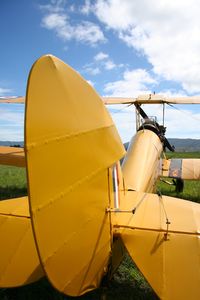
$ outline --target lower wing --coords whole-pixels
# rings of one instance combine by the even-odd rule
[[[184,180],[200,180],[200,159],[163,159],[162,166],[161,176],[166,177],[176,178],[180,178]]]
[[[14,287],[31,283],[44,276],[42,269],[40,265],[34,241],[30,217],[27,196],[22,198],[19,198],[0,201],[0,239],[1,243],[0,252],[0,287]]]
[[[0,164],[4,165],[8,165],[20,167],[25,167],[25,163],[24,150],[23,148],[17,147],[0,146]]]
[[[200,299],[200,259],[199,255],[200,251],[200,205],[192,202],[170,197],[136,192],[127,192],[121,208],[121,213],[114,213],[113,220],[114,225],[117,235],[120,235],[123,242],[126,248],[133,260],[146,278],[154,290],[161,299]]]

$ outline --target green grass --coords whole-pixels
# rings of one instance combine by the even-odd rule
[[[25,168],[20,168],[8,166],[2,166],[1,164],[0,169],[0,200],[5,199],[19,197],[27,195],[26,172]]]
[[[138,300],[157,300],[158,298],[134,264],[127,254],[122,263],[115,274],[112,280],[103,285],[98,289],[80,297],[75,298],[66,296],[60,293],[53,288],[46,278],[44,278],[37,282],[30,285],[17,288],[5,289],[0,289],[0,300],[69,300],[75,299],[80,300],[129,300],[133,299]],[[27,194],[26,181],[26,174],[23,168],[8,167],[6,166],[0,166],[0,199],[5,199],[23,196]],[[158,187],[162,194],[166,194],[172,196],[187,199],[198,202],[200,202],[200,182],[189,181],[185,183],[184,193],[176,194],[174,186],[169,186],[163,183],[159,183]],[[187,157],[200,158],[200,153],[168,153],[167,157]]]
[[[168,152],[166,153],[167,157],[168,158],[200,158],[200,152]]]
[[[167,195],[173,197],[184,199],[200,203],[200,182],[198,181],[184,181],[184,189],[182,193],[176,193],[175,188],[175,186],[172,186],[165,183],[161,182],[158,183],[158,189],[163,195]],[[165,178],[169,181],[171,182],[173,181],[169,178]]]
[[[55,290],[51,285],[45,277],[39,281],[29,285],[16,288],[4,289],[0,289],[0,299],[3,300],[76,300],[133,300],[158,300],[158,298],[145,280],[141,274],[137,269],[128,255],[127,254],[117,271],[114,275],[113,279],[108,282],[104,282],[104,283],[100,288],[79,297],[72,297],[64,295]]]

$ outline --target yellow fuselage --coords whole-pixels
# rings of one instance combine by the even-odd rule
[[[125,158],[122,167],[122,171],[125,183],[127,189],[138,191],[146,192],[150,192],[154,191],[156,182],[158,178],[159,174],[159,170],[160,158],[163,147],[161,142],[158,136],[153,132],[149,130],[145,129],[137,132],[137,134],[133,137],[131,141]]]

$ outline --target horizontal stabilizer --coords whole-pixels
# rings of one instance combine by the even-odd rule
[[[199,258],[200,248],[200,205],[192,202],[165,196],[161,196],[136,192],[128,192],[125,197],[124,206],[119,209],[128,211],[125,213],[118,213],[116,218],[114,227],[118,230],[118,234],[120,234],[125,246],[133,260],[146,278],[154,290],[161,299],[168,299],[172,300],[183,299],[200,299],[200,262]],[[131,211],[135,212],[132,215]]]
[[[5,97],[0,97],[0,103],[25,103],[25,97],[7,97],[3,98]]]
[[[24,150],[23,148],[17,147],[0,146],[0,164],[5,165],[9,165],[19,167],[25,167],[25,163]]]
[[[29,212],[28,201],[27,196],[22,198],[19,198],[0,201],[0,239],[1,243],[0,252],[0,287],[14,287],[24,285],[36,281],[44,275],[44,274],[40,265],[34,241]]]

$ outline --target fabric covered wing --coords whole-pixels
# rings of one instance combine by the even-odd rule
[[[161,176],[166,177],[176,178],[180,178],[184,180],[200,180],[200,159],[168,159],[170,160],[165,159],[162,163],[162,169]]]
[[[25,103],[25,97],[0,97],[0,103]]]
[[[4,165],[8,165],[20,167],[25,167],[25,163],[24,150],[23,148],[13,147],[0,146],[0,164]]]
[[[41,278],[44,274],[40,265],[34,241],[32,229],[29,212],[28,201],[27,196],[22,198],[19,198],[0,201],[0,239],[1,243],[0,252],[0,287],[14,287],[31,283]]]
[[[158,195],[133,192],[128,192],[125,197],[121,209],[131,211],[135,208],[135,214],[129,213],[119,213],[114,217],[113,221],[118,235],[119,233],[130,255],[157,294],[162,299],[194,299],[192,300],[200,299],[200,205],[192,202],[165,196],[159,197]]]
[[[166,104],[164,103],[171,104],[200,104],[200,97],[184,97],[166,98],[165,96],[157,94],[143,94],[145,95],[140,95],[136,98],[108,97],[102,97],[103,102],[108,105],[117,104],[130,104],[130,105],[135,103],[142,104]]]

